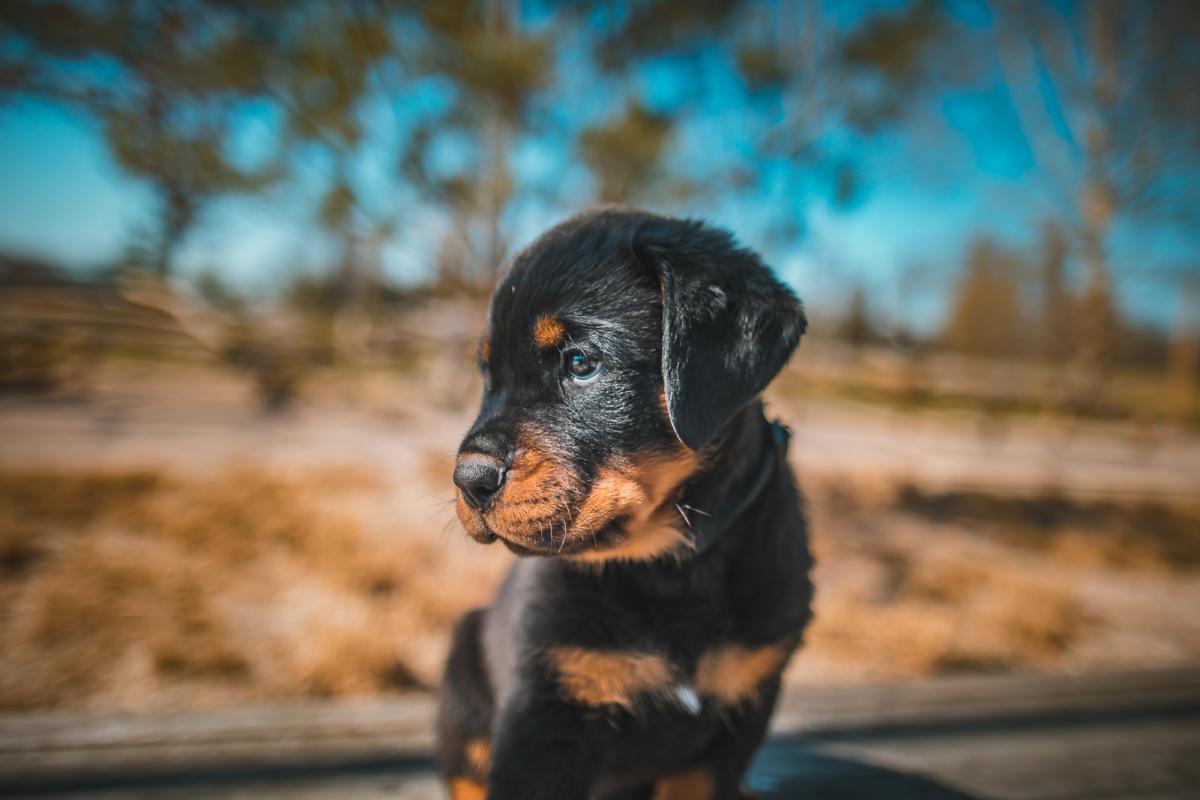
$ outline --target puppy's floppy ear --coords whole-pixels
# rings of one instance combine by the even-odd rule
[[[788,361],[807,325],[801,303],[789,289],[779,282],[754,252],[738,247],[728,232],[707,227],[698,222],[652,217],[638,227],[633,246],[640,261],[657,273],[663,297],[662,369],[668,414],[676,435],[689,449],[700,450],[740,408],[760,393]]]

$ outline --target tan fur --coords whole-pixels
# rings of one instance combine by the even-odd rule
[[[675,550],[683,552],[689,540],[679,529],[680,513],[664,501],[700,466],[701,457],[680,445],[670,453],[652,452],[620,458],[601,469],[580,504],[577,499],[584,491],[578,474],[555,459],[544,445],[544,434],[530,427],[518,433],[516,453],[500,495],[483,516],[467,505],[459,495],[456,507],[460,519],[468,532],[479,538],[487,527],[518,545],[553,547],[565,537],[583,542],[618,517],[625,519],[624,538],[605,550],[588,549],[568,556],[588,564],[617,560],[650,560]]]
[[[568,514],[567,497],[571,495],[571,488],[578,479],[576,475],[555,461],[542,443],[543,434],[531,427],[526,427],[517,436],[517,450],[500,496],[487,513],[486,520],[497,533],[518,544],[545,543],[543,537],[548,533],[560,540],[566,533]]]
[[[658,782],[655,787],[653,800],[711,800],[715,795],[715,783],[713,777],[709,771],[701,768],[694,768],[676,774]]]
[[[483,363],[486,364],[490,361],[491,353],[491,337],[486,335],[480,340],[479,351],[479,356]]]
[[[576,525],[581,530],[598,530],[617,517],[626,517],[626,539],[617,546],[603,550],[589,550],[573,555],[576,560],[593,563],[614,560],[650,560],[682,546],[687,540],[677,527],[681,521],[673,508],[663,508],[664,501],[699,467],[699,458],[695,453],[680,446],[675,452],[667,454],[654,453],[637,456],[626,462],[619,462],[601,470],[587,498],[581,506]]]
[[[659,393],[659,405],[662,416],[669,424],[670,420],[669,400],[668,400],[665,389],[661,389]]]
[[[697,690],[702,694],[712,696],[724,703],[732,705],[754,696],[761,684],[782,670],[790,654],[790,648],[782,645],[772,645],[755,648],[745,648],[738,645],[724,645],[703,654],[697,666],[694,683]]]
[[[517,450],[499,499],[503,504],[517,504],[540,498],[545,495],[548,485],[561,482],[561,476],[557,476],[558,469],[556,464],[539,444],[529,441],[530,437],[522,436],[518,438]]]
[[[623,465],[619,467],[604,467],[599,470],[586,499],[580,507],[577,523],[582,527],[598,530],[619,514],[648,506],[652,499],[642,477],[632,466]]]
[[[485,786],[473,780],[462,778],[452,778],[449,785],[451,800],[486,800],[487,794],[487,790]]]
[[[490,770],[491,754],[490,742],[485,739],[471,739],[466,744],[465,753],[467,761],[478,776],[486,776]]]
[[[474,509],[469,506],[460,493],[456,493],[455,509],[460,522],[468,533],[477,539],[487,536],[487,529],[480,514]]]
[[[553,317],[547,316],[542,316],[535,321],[533,335],[534,342],[538,348],[546,349],[560,346],[564,341],[566,332],[565,327],[561,321]]]
[[[626,541],[619,545],[601,550],[586,550],[569,555],[572,560],[592,564],[601,564],[614,561],[649,561],[675,551],[682,554],[687,552],[689,541],[679,529],[665,523],[648,525],[631,533]]]
[[[652,695],[665,693],[673,683],[674,670],[664,657],[650,653],[628,652],[617,653],[592,650],[576,647],[557,647],[548,652],[550,659],[557,672],[562,690],[572,700],[593,707],[616,705],[630,710],[639,695]]]

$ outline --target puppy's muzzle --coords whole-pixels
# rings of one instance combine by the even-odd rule
[[[453,481],[462,493],[464,500],[473,508],[481,512],[485,511],[500,492],[506,476],[506,470],[499,460],[483,454],[467,454],[459,458],[454,471]]]

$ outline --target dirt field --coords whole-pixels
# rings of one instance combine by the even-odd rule
[[[465,609],[486,601],[510,558],[501,549],[475,546],[459,530],[451,509],[450,458],[471,414],[475,390],[471,376],[327,376],[314,381],[300,406],[280,416],[260,413],[247,381],[228,372],[125,363],[92,374],[85,392],[0,398],[0,707],[162,708],[219,706],[262,700],[401,692],[435,685],[450,622]],[[848,683],[962,671],[1049,670],[1150,666],[1200,659],[1200,437],[1136,427],[907,412],[774,395],[770,407],[794,428],[793,459],[809,496],[817,560],[817,619],[788,676],[794,683]]]

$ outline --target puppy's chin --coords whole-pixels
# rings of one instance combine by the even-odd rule
[[[690,541],[679,528],[671,524],[651,522],[635,527],[628,517],[608,521],[600,530],[583,532],[575,529],[557,530],[552,538],[546,525],[539,531],[506,532],[497,530],[496,534],[505,547],[519,557],[557,558],[584,565],[597,565],[620,562],[648,562],[663,558],[684,559],[690,551]]]
[[[456,514],[461,524],[470,537],[479,543],[486,544],[492,543],[497,540],[497,535],[487,524],[482,514],[469,506],[459,494],[456,499]]]
[[[519,556],[557,557],[569,558],[602,551],[615,545],[622,537],[623,520],[613,520],[598,531],[582,532],[571,526],[565,530],[557,526],[553,530],[543,523],[540,529],[515,532],[497,531],[499,538],[510,551]]]
[[[552,522],[521,521],[514,524],[510,510],[501,506],[484,514],[466,504],[460,496],[456,504],[456,513],[466,533],[475,541],[484,544],[490,544],[499,540],[511,551],[520,556],[567,556],[599,546],[604,531],[599,532],[596,536],[579,534],[570,526],[565,527],[559,519]]]

